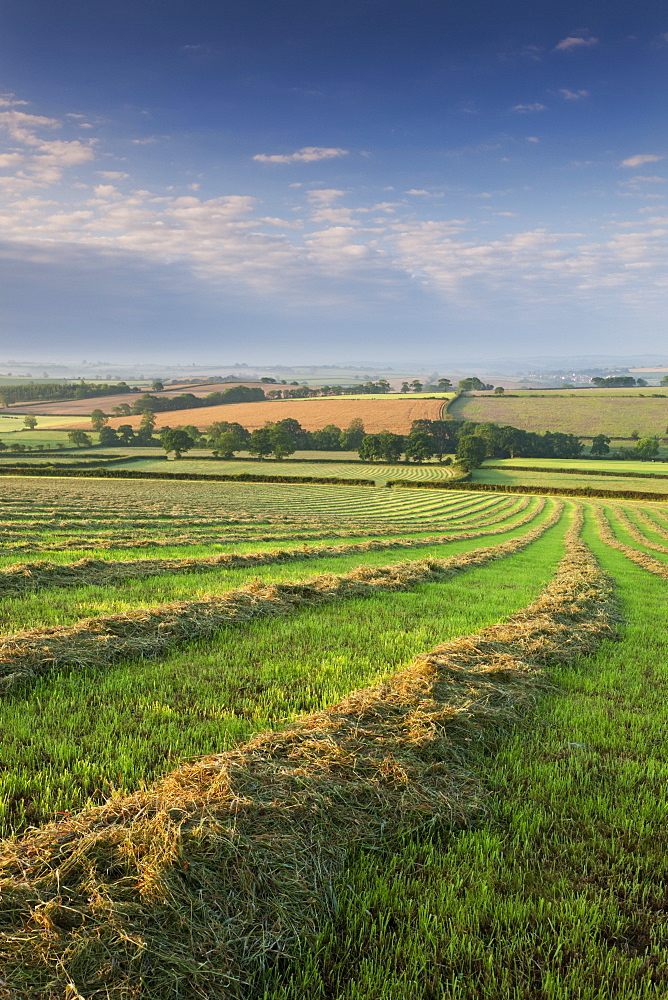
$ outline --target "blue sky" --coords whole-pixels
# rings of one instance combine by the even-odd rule
[[[0,350],[14,356],[232,362],[384,361],[666,351],[668,192],[667,88],[668,10],[659,1],[630,4],[478,0],[470,2],[363,0],[221,3],[173,0],[126,2],[5,0],[0,11]]]

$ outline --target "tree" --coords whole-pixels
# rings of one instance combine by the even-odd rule
[[[108,418],[104,412],[101,409],[97,408],[91,412],[91,423],[94,430],[99,432],[104,425],[108,422]]]
[[[433,456],[433,448],[431,436],[424,431],[412,430],[408,436],[405,447],[406,458],[420,464]]]
[[[377,434],[366,435],[363,439],[359,449],[359,458],[368,461],[383,460],[388,463],[393,463],[399,461],[404,447],[404,441],[402,436],[387,431],[383,431]]]
[[[659,385],[664,387],[668,387],[668,375],[666,375],[661,378]]]
[[[7,450],[8,446],[4,441],[0,440],[0,452]]]
[[[499,386],[495,387],[494,392],[497,395],[502,395],[506,392],[503,386]]]
[[[341,440],[343,436],[343,431],[338,427],[330,423],[321,429],[311,432],[311,439],[313,446],[316,450],[333,451],[337,451],[341,450]]]
[[[637,384],[635,378],[631,376],[612,376],[608,377],[593,377],[589,380],[598,387],[605,388],[628,387],[632,387]]]
[[[296,449],[294,439],[288,428],[283,426],[282,422],[273,425],[268,428],[270,444],[274,456],[277,460],[281,460],[288,455],[293,454]]]
[[[461,391],[487,391],[495,388],[490,384],[486,384],[476,377],[470,377],[459,381],[458,386]]]
[[[158,379],[154,379],[151,383],[151,388],[154,392],[163,391],[164,387],[162,380]]]
[[[103,426],[100,431],[99,436],[99,441],[100,445],[107,447],[118,444],[118,436],[115,430],[107,426]]]
[[[128,403],[123,403],[113,407],[111,411],[113,415],[120,416],[130,416],[132,413],[132,409]]]
[[[174,452],[175,459],[180,459],[183,453],[188,451],[193,445],[193,441],[188,432],[180,428],[168,430],[161,435],[161,443],[167,454]]]
[[[409,384],[415,393],[423,391],[423,383],[416,379]]]
[[[464,470],[469,471],[480,466],[486,457],[487,451],[487,444],[484,438],[473,434],[469,435],[465,435],[460,438],[456,455],[456,461]]]
[[[234,458],[236,452],[243,447],[243,443],[238,435],[233,431],[222,431],[211,440],[212,449],[215,456],[220,459],[227,460]]]
[[[659,449],[659,441],[655,438],[641,438],[637,443],[634,450],[637,457],[644,461],[654,459],[658,453]]]
[[[401,387],[401,393],[405,393],[409,392],[410,388],[409,384],[407,381],[403,381]]]
[[[272,452],[272,442],[268,428],[260,428],[253,431],[250,435],[248,446],[249,454],[257,456],[261,461]]]
[[[361,418],[353,418],[348,428],[341,432],[340,445],[342,450],[358,451],[360,447],[365,434],[364,426]]]
[[[92,440],[89,435],[82,430],[73,430],[68,433],[68,438],[71,444],[81,447],[82,446],[90,447],[92,444]]]
[[[117,431],[120,443],[124,445],[128,445],[132,443],[135,437],[133,427],[129,424],[125,424],[118,427]]]
[[[452,389],[452,384],[450,380],[446,378],[439,378],[437,384],[438,390],[446,392]]]
[[[277,380],[275,378],[266,376],[260,378],[260,382],[262,383],[269,384],[276,384]]]
[[[30,430],[32,430],[36,427],[37,423],[37,418],[33,415],[26,415],[23,422],[25,427]]]
[[[648,382],[644,379],[639,377],[636,381],[636,385],[640,387],[646,387],[648,386]]]
[[[600,434],[593,438],[590,452],[592,456],[601,457],[609,453],[610,449],[609,447],[611,439],[607,435]]]

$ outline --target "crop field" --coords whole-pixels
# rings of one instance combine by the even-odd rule
[[[601,489],[613,492],[621,490],[668,494],[668,475],[659,475],[651,478],[615,475],[575,474],[569,472],[561,473],[544,469],[529,470],[515,469],[511,467],[495,468],[484,467],[473,471],[471,478],[473,482],[486,483],[501,486],[530,486],[539,490],[553,487],[575,489]],[[620,473],[627,471],[625,461],[618,463]],[[645,463],[647,473],[656,467]],[[533,460],[528,460],[524,465],[533,464]]]
[[[543,396],[527,395],[508,398],[489,395],[482,396],[461,396],[448,406],[448,413],[456,418],[480,422],[490,421],[510,425],[529,431],[543,431],[563,432],[588,437],[604,434],[612,438],[630,439],[635,430],[642,436],[664,436],[668,422],[668,395],[652,395],[645,390],[645,396],[614,390],[587,390],[567,395],[547,394]]]
[[[630,475],[634,473],[646,476],[668,476],[668,461],[647,462],[643,461],[594,459],[581,458],[575,459],[518,458],[514,459],[489,459],[484,463],[483,468],[491,466],[498,469],[511,470],[517,467],[525,469],[529,467],[538,471],[557,472],[566,469],[600,472]]]
[[[180,459],[177,464],[171,460],[167,466],[164,458],[133,460],[116,464],[115,468],[141,469],[147,471],[188,471],[211,474],[237,475],[242,474],[265,475],[305,476],[318,478],[331,477],[347,479],[369,479],[377,481],[400,479],[418,481],[435,481],[452,478],[453,466],[441,465],[386,465],[377,463],[349,462],[292,462],[288,459],[279,461],[238,461],[230,460],[213,462],[194,458]]]
[[[140,392],[153,392],[150,385],[138,386],[134,393],[123,393],[79,399],[53,402],[37,402],[22,404],[11,404],[11,412],[23,414],[31,413],[60,418],[64,415],[90,415],[96,407],[110,413],[112,407],[125,403],[131,405],[135,402]],[[242,385],[267,389],[273,386],[255,382],[235,382],[233,383],[210,383],[198,385],[169,386],[159,392],[161,396],[171,397],[186,392],[201,398],[213,392],[219,392],[231,387]],[[61,418],[55,421],[62,423]]]
[[[218,421],[237,422],[250,430],[262,427],[268,422],[275,422],[287,417],[296,419],[307,430],[316,430],[331,424],[346,428],[353,419],[360,418],[368,434],[386,430],[403,434],[409,433],[412,421],[419,419],[439,419],[443,406],[443,398],[417,398],[413,394],[378,397],[354,397],[271,400],[262,402],[234,403],[184,410],[176,410],[156,414],[156,428],[191,424],[203,429]],[[108,425],[115,428],[124,423],[139,429],[141,416],[111,418]],[[59,426],[68,429],[77,428],[90,429],[90,421],[64,418]]]
[[[488,493],[316,485],[5,478],[0,501],[0,986],[2,1000],[418,1000],[658,998],[668,983],[665,689],[668,679],[665,601],[668,582],[668,505]]]

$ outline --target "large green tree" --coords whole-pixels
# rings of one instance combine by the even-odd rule
[[[419,464],[430,459],[434,453],[432,439],[426,432],[418,430],[411,431],[406,440],[405,451],[406,458]]]
[[[248,450],[252,456],[254,455],[261,460],[272,453],[272,442],[269,430],[267,427],[253,430],[249,437]]]
[[[465,470],[469,471],[480,466],[486,457],[487,451],[487,443],[483,437],[473,434],[462,436],[459,441],[456,456],[457,463]]]
[[[91,423],[94,430],[99,432],[104,425],[108,422],[108,417],[101,409],[97,408],[91,412]]]
[[[193,447],[193,440],[186,430],[178,428],[168,430],[161,435],[161,443],[167,454],[174,452],[175,459],[180,459],[182,455]]]
[[[659,451],[659,441],[655,438],[646,437],[638,440],[634,450],[636,456],[642,460],[650,460],[655,458]]]

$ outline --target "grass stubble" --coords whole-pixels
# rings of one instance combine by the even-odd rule
[[[545,684],[545,666],[574,662],[616,634],[617,613],[610,582],[578,535],[582,516],[579,508],[567,538],[567,552],[553,579],[536,600],[506,622],[436,647],[378,686],[357,691],[332,708],[301,719],[285,731],[264,733],[237,749],[181,766],[145,792],[110,800],[107,804],[4,843],[1,850],[0,963],[7,995],[22,1000],[161,998],[165,997],[248,998],[259,993],[268,970],[314,936],[335,909],[335,889],[352,847],[378,846],[409,830],[457,827],[480,815],[484,796],[470,766],[484,744],[493,745],[532,705]]]
[[[609,547],[623,553],[629,559],[646,570],[658,576],[668,579],[668,564],[621,541],[614,533],[609,518],[611,513],[598,506],[594,510],[598,532],[601,539]],[[642,544],[648,544],[644,540]]]

